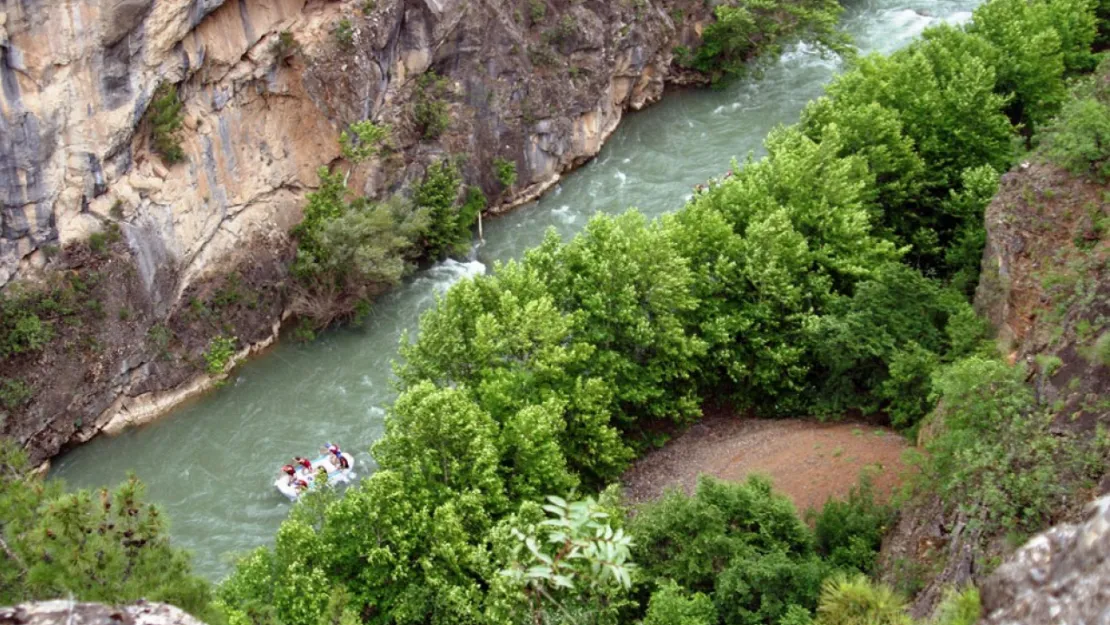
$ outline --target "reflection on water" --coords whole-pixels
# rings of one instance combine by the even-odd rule
[[[331,332],[309,345],[285,343],[243,367],[230,384],[150,425],[113,438],[101,437],[57,460],[53,473],[74,485],[91,487],[120,482],[131,469],[148,484],[150,497],[169,512],[175,541],[195,552],[198,571],[217,579],[228,571],[228,555],[267,543],[288,511],[289,503],[271,487],[277,467],[295,455],[308,455],[330,440],[355,454],[363,477],[374,467],[368,448],[382,434],[384,411],[392,399],[391,362],[403,331],[416,329],[419,314],[455,281],[484,271],[495,262],[516,258],[540,241],[549,227],[565,238],[580,230],[594,212],[617,213],[633,205],[653,217],[682,206],[694,185],[727,170],[730,160],[760,153],[762,139],[775,125],[793,122],[804,105],[841,66],[838,58],[824,58],[807,44],[788,49],[758,80],[740,81],[723,90],[673,93],[646,111],[629,115],[595,160],[574,173],[539,201],[484,224],[486,239],[471,262],[448,261],[429,269],[377,303],[365,327]],[[850,7],[843,23],[863,51],[889,52],[905,44],[931,23],[966,20],[977,0],[939,2],[872,0]]]

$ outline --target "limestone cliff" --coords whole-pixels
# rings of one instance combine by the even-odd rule
[[[338,133],[363,118],[391,125],[394,151],[352,171],[351,186],[373,198],[404,190],[431,161],[448,154],[466,156],[462,169],[467,183],[481,186],[498,209],[530,199],[597,152],[625,112],[659,98],[671,71],[671,49],[695,41],[709,9],[694,0],[349,0],[337,2],[314,0],[0,0],[0,287],[14,280],[39,280],[50,272],[94,272],[97,316],[72,321],[86,330],[38,356],[10,361],[0,376],[22,376],[34,396],[10,412],[0,431],[26,445],[35,461],[45,460],[69,443],[86,439],[105,427],[144,419],[211,383],[197,363],[212,335],[233,334],[240,355],[273,339],[287,302],[281,279],[293,249],[286,232],[299,221],[303,195],[316,184],[316,168],[339,159]],[[184,106],[183,162],[168,166],[152,152],[146,117],[153,95],[162,83],[175,84]],[[413,115],[419,77],[430,69],[447,79],[438,97],[447,104],[450,124],[435,141],[425,140]],[[502,190],[490,165],[496,157],[516,163],[517,184]],[[100,230],[119,237],[106,254],[89,254],[83,242]],[[231,292],[242,296],[222,299],[226,314],[212,316],[213,297]]]

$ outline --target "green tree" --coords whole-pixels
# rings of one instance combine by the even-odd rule
[[[461,177],[455,165],[446,159],[428,166],[423,179],[413,192],[413,201],[418,207],[427,211],[430,219],[430,225],[425,237],[425,247],[429,256],[433,258],[439,258],[454,250],[461,237],[458,205]],[[466,226],[466,238],[469,239],[469,222]]]
[[[350,124],[350,134],[347,130],[341,131],[339,139],[342,154],[345,158],[357,164],[380,153],[384,145],[389,142],[391,129],[388,125],[378,125],[368,119]]]
[[[816,625],[912,625],[913,621],[907,614],[905,600],[892,591],[889,587],[872,583],[868,578],[862,575],[830,577],[822,587]]]
[[[144,486],[133,476],[113,490],[67,492],[60,482],[44,481],[29,471],[25,454],[9,441],[0,441],[0,603],[10,605],[26,601],[64,598],[120,604],[143,598],[171,603],[208,622],[221,622],[211,603],[211,589],[207,582],[192,573],[189,555],[170,544],[164,517],[156,507],[144,502]]]
[[[718,621],[716,609],[711,598],[702,592],[690,593],[671,581],[664,583],[651,595],[643,625],[715,625]]]
[[[182,161],[185,157],[178,135],[184,118],[182,112],[183,104],[179,98],[177,88],[169,83],[162,83],[156,90],[149,105],[146,115],[150,130],[150,137],[154,151],[158,153],[166,163],[171,165]]]
[[[574,316],[574,338],[595,347],[590,359],[590,370],[610,386],[619,410],[615,417],[625,431],[636,431],[638,419],[666,419],[685,423],[700,413],[695,377],[706,348],[704,341],[687,331],[688,317],[698,304],[691,292],[692,275],[687,264],[659,227],[650,224],[635,210],[618,217],[599,216],[592,219],[583,232],[564,245],[552,230],[541,245],[527,253],[523,265],[541,275],[556,307]]]
[[[825,0],[807,0],[799,2],[780,2],[773,0],[740,0],[717,5],[714,11],[715,20],[707,26],[702,34],[702,42],[693,60],[694,67],[709,74],[716,80],[723,77],[743,75],[747,70],[749,64],[757,54],[766,52],[772,54],[781,49],[781,42],[790,35],[806,39],[838,52],[844,52],[848,49],[847,39],[836,27],[842,8],[837,2]]]

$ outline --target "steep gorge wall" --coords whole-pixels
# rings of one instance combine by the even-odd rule
[[[395,0],[328,2],[307,0],[0,0],[0,287],[17,279],[34,281],[49,270],[83,271],[93,266],[109,284],[103,299],[120,310],[99,322],[95,350],[57,349],[12,363],[1,375],[24,373],[35,395],[0,424],[0,432],[25,444],[35,462],[47,459],[68,443],[87,439],[102,429],[145,419],[211,384],[197,363],[209,337],[222,331],[238,336],[241,353],[272,340],[288,297],[280,275],[292,254],[289,228],[299,221],[304,194],[316,185],[316,168],[339,160],[338,133],[352,122],[369,119],[392,126],[393,151],[352,171],[351,188],[374,198],[404,191],[435,159],[460,154],[465,181],[482,187],[498,209],[528,200],[595,154],[626,112],[659,98],[671,73],[671,49],[694,42],[709,12],[704,3],[687,0],[512,0]],[[183,162],[169,167],[151,152],[144,117],[159,83],[176,84],[184,105]],[[446,78],[451,125],[436,141],[425,141],[413,118],[416,78],[431,68]],[[198,323],[193,315],[234,274],[253,303],[218,323]],[[123,237],[106,262],[63,252],[97,232],[117,226]],[[491,166],[495,157],[516,163],[518,183],[503,191]],[[175,331],[171,358],[142,338],[160,327]],[[299,48],[291,57],[274,53],[280,32],[289,31]],[[344,18],[352,25],[350,43],[341,42],[335,31]]]
[[[1098,429],[1110,427],[1110,363],[1097,353],[1100,342],[1110,344],[1110,193],[1104,184],[1079,176],[1037,157],[1002,176],[998,192],[985,213],[986,241],[974,307],[997,331],[999,353],[1011,363],[1023,363],[1039,404],[1051,411],[1053,434],[1094,438]],[[988,532],[980,520],[934,495],[914,499],[900,510],[898,521],[885,540],[881,560],[882,577],[886,583],[915,590],[914,615],[920,618],[930,614],[948,587],[983,583],[998,561],[1015,551],[1010,537]],[[1110,493],[1110,478],[1105,477],[1095,489],[1073,493],[1055,513],[1055,521],[1083,520],[1085,506],[1095,495]],[[1012,611],[1004,618],[992,617],[991,622],[1026,623],[1048,622],[1019,614],[1024,607],[997,600],[1002,591],[992,591],[987,610]],[[1028,569],[1039,556],[1019,555],[1022,565],[1006,569],[1014,579],[1028,573],[1037,592],[1049,593],[1049,584]],[[1094,522],[1105,524],[1106,501],[1102,499]],[[939,424],[923,426],[918,442],[924,441]],[[1051,597],[1040,596],[1037,604],[1052,605]]]

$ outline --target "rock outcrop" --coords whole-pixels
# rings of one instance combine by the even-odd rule
[[[116,607],[95,603],[56,600],[22,604],[12,607],[0,607],[0,625],[197,625],[205,624],[172,605],[142,601],[132,604]]]
[[[1110,212],[1104,185],[1071,174],[1050,162],[1025,163],[1002,177],[998,192],[985,211],[987,237],[974,307],[997,331],[1000,352],[1012,363],[1024,363],[1040,405],[1052,410],[1055,433],[1093,437],[1098,426],[1110,427],[1110,368],[1095,352],[1095,345],[1110,335],[1110,237],[1105,236]],[[997,561],[1013,550],[1005,536],[989,534],[978,520],[934,495],[914,500],[900,510],[898,522],[884,542],[881,559],[884,581],[900,587],[911,586],[916,591],[912,613],[919,618],[929,615],[948,587],[981,583]],[[1075,520],[1095,491],[1071,493],[1054,513],[1058,519]],[[1082,622],[1053,619],[1021,622]],[[931,427],[924,427],[920,437],[928,437]],[[1100,491],[1110,491],[1110,483],[1102,484]]]
[[[1110,497],[1102,497],[1091,504],[1088,518],[1081,524],[1064,524],[1054,527],[1030,540],[988,578],[980,589],[983,609],[982,625],[1038,625],[1050,623],[1100,625],[1110,624]]]
[[[510,0],[79,0],[63,4],[5,0],[0,6],[0,284],[35,278],[51,270],[80,271],[69,256],[57,252],[117,226],[124,244],[113,257],[133,265],[110,278],[138,284],[127,308],[142,312],[121,326],[109,318],[93,355],[68,362],[59,376],[49,370],[68,357],[61,351],[12,364],[7,369],[44,373],[50,380],[28,379],[35,397],[4,420],[0,433],[17,439],[37,463],[107,427],[141,421],[210,384],[197,365],[209,336],[179,336],[184,355],[169,365],[140,337],[184,324],[190,302],[216,291],[232,276],[263,276],[243,288],[266,293],[249,323],[223,324],[238,337],[242,353],[272,341],[286,303],[269,266],[291,259],[290,227],[299,221],[304,194],[317,184],[316,168],[339,163],[338,134],[352,122],[368,119],[391,126],[391,151],[350,171],[351,188],[373,198],[404,191],[433,160],[456,156],[467,184],[481,186],[495,211],[534,198],[563,174],[594,156],[627,109],[637,109],[661,96],[675,45],[693,45],[710,13],[706,3],[694,0]],[[147,111],[160,84],[175,85],[183,103],[182,162],[170,166],[152,152]],[[428,141],[413,110],[421,97],[442,101],[451,122],[440,136]],[[518,183],[505,190],[494,172],[494,158],[515,163]],[[424,94],[418,78],[431,70],[443,78],[435,94]],[[44,394],[45,384],[65,392]]]

